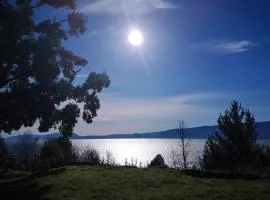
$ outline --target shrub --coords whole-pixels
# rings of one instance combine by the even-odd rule
[[[149,167],[167,167],[164,161],[164,159],[159,153],[150,163],[148,166]]]
[[[270,148],[267,146],[261,145],[257,145],[255,150],[254,151],[254,158],[253,167],[261,171],[267,170],[270,166]]]
[[[78,161],[81,162],[86,163],[92,165],[97,165],[101,163],[100,155],[98,151],[93,148],[88,147],[85,149],[80,153]]]
[[[9,154],[4,140],[1,136],[0,134],[0,174],[5,172],[9,169],[13,169],[15,165],[15,161],[14,157],[10,154]]]
[[[72,145],[72,159],[73,163],[79,162],[80,156],[80,148],[78,146]]]
[[[105,164],[110,165],[115,165],[116,163],[115,164],[115,159],[113,155],[110,151],[106,151],[106,158],[105,162],[106,160]]]
[[[42,146],[40,154],[40,158],[42,163],[42,166],[40,167],[50,168],[62,166],[64,165],[64,158],[63,151],[55,140],[47,140],[49,141],[45,141],[44,145]]]
[[[70,142],[69,138],[65,137],[59,137],[53,140],[57,143],[57,144],[62,152],[63,159],[64,165],[66,165],[71,164],[74,160],[73,153],[73,149],[71,141]]]
[[[16,151],[15,155],[16,155],[17,162],[21,163],[24,170],[29,171],[33,170],[35,163],[35,158],[37,154],[37,147],[38,137],[34,136],[30,131],[26,131],[19,139],[16,145],[15,144]]]

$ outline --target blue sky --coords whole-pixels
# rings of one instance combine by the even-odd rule
[[[84,135],[89,134],[130,133],[162,130],[176,127],[178,120],[185,120],[188,127],[215,124],[219,113],[224,111],[233,99],[241,101],[244,107],[249,107],[258,121],[270,120],[270,13],[270,2],[266,0],[225,0],[179,0],[175,1],[163,0],[100,0],[96,1],[79,1],[78,9],[88,16],[87,31],[84,36],[67,41],[64,46],[89,60],[89,64],[80,74],[75,82],[80,83],[86,79],[88,73],[92,71],[105,71],[110,75],[112,82],[111,86],[100,95],[102,107],[93,123],[89,125],[80,120],[74,132]],[[144,35],[144,43],[138,48],[131,46],[127,39],[129,31],[134,28],[140,29]],[[46,16],[41,11],[37,18]]]

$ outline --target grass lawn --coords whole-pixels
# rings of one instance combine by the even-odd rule
[[[238,179],[228,180],[224,179],[202,178],[187,176],[182,173],[166,169],[144,169],[117,167],[113,168],[105,167],[91,167],[67,167],[66,169],[50,175],[39,177],[37,176],[21,180],[17,179],[6,181],[0,181],[0,199],[8,199],[12,200],[19,199],[53,199],[84,200],[109,199],[120,200],[125,199],[129,200],[136,199],[158,200],[159,199],[204,200],[221,200],[225,199],[250,200],[257,199],[266,200],[270,199],[270,180],[244,180]]]

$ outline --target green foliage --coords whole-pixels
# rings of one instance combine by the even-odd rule
[[[206,143],[202,162],[204,169],[225,169],[236,172],[237,170],[251,167],[253,163],[254,155],[254,151],[256,147],[257,134],[255,124],[255,119],[248,109],[244,109],[237,101],[233,101],[229,110],[226,110],[225,113],[220,115],[217,121],[218,123],[218,132],[210,135]]]
[[[58,128],[65,137],[71,136],[74,127],[81,113],[78,103],[83,105],[82,115],[85,122],[91,123],[93,118],[97,116],[97,111],[100,107],[98,94],[104,88],[108,87],[110,83],[109,76],[105,73],[90,73],[85,83],[78,85],[74,83],[76,76],[81,69],[87,65],[87,60],[64,48],[63,42],[74,36],[78,37],[85,32],[85,27],[86,17],[76,11],[76,0],[43,0],[39,1],[29,0],[6,1],[0,3],[0,98],[0,131],[11,133],[11,131],[20,129],[22,126],[26,127],[33,126],[37,121],[39,124],[39,131],[47,131],[51,128]],[[38,21],[34,19],[36,11],[49,6],[53,9],[62,8],[66,9],[66,17],[59,21],[56,17],[46,18]]]

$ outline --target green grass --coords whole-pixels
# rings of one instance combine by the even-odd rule
[[[144,169],[117,167],[113,168],[107,167],[68,167],[64,170],[56,173],[41,177],[35,176],[28,179],[19,179],[8,184],[4,184],[0,182],[0,195],[9,195],[9,199],[61,199],[76,200],[115,199],[120,200],[125,199],[130,200],[135,199],[156,200],[161,199],[202,200],[221,200],[226,199],[249,200],[258,199],[265,200],[270,199],[270,183],[269,179],[261,180],[247,180],[235,179],[231,180],[208,178],[199,178],[187,176],[182,173],[166,169]]]

